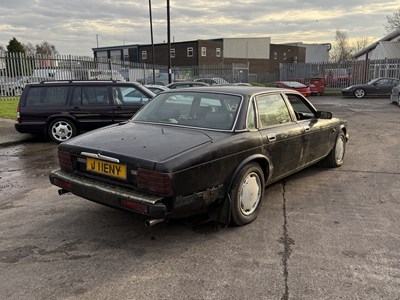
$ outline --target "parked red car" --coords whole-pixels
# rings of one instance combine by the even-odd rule
[[[316,95],[319,96],[323,95],[325,88],[325,79],[323,78],[316,77],[314,78],[310,78],[309,80],[309,84],[311,92],[312,95]]]
[[[299,82],[295,81],[276,81],[271,84],[271,87],[275,87],[291,89],[295,90],[299,92],[305,96],[305,97],[309,97],[311,94],[311,92],[310,87],[307,86]]]

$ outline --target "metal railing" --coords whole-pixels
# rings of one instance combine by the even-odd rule
[[[39,55],[29,56],[22,53],[16,53],[0,52],[0,98],[18,96],[21,94],[26,84],[44,81],[59,80],[107,80],[109,79],[127,81],[136,81],[145,84],[168,84],[168,66],[154,65],[121,61],[104,58],[80,57],[71,55],[43,56]],[[249,76],[249,68],[248,64],[231,64],[227,65],[211,65],[176,67],[172,67],[172,75],[173,81],[182,81],[193,80],[197,78],[214,77],[220,77],[230,82],[248,82]],[[153,70],[157,81],[153,82]]]
[[[135,81],[145,84],[168,84],[168,66],[155,65],[102,58],[85,57],[68,55],[46,56],[37,55],[31,56],[19,53],[0,52],[0,99],[7,97],[19,96],[27,83],[32,83],[53,80],[91,80],[95,79],[102,80],[114,79],[113,80]],[[172,81],[188,81],[200,78],[212,78],[219,77],[229,82],[253,82],[266,83],[279,80],[294,80],[306,83],[312,78],[320,78],[324,80],[327,87],[340,88],[354,84],[365,83],[374,78],[381,77],[389,77],[400,78],[400,59],[384,60],[352,61],[344,63],[299,63],[281,64],[278,72],[268,72],[250,73],[249,63],[242,63],[211,65],[172,67]],[[153,82],[153,70],[155,74],[155,82]]]
[[[311,78],[323,78],[327,87],[337,88],[341,88],[352,85],[365,83],[375,78],[382,77],[400,78],[400,59],[387,59],[383,60],[353,61],[343,63],[300,63],[280,64],[280,80],[285,80],[306,81]]]

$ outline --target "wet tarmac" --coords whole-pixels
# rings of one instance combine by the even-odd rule
[[[395,136],[400,129],[400,107],[388,104],[388,99],[369,99],[363,100],[319,97],[310,99],[322,110],[329,110],[349,121],[350,136],[344,165],[337,169],[309,168],[267,188],[260,213],[256,221],[244,227],[217,228],[212,224],[185,220],[161,223],[149,229],[144,227],[144,217],[98,205],[70,194],[59,196],[56,187],[49,184],[48,173],[57,166],[57,144],[36,139],[0,147],[0,299],[257,299],[398,299],[400,289],[400,191],[399,187],[400,175],[400,140]]]

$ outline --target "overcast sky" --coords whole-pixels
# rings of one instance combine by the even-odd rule
[[[351,39],[370,38],[373,43],[387,34],[384,28],[387,15],[391,14],[400,7],[400,0],[282,0],[278,1],[258,0],[227,1],[223,0],[210,1],[170,0],[171,22],[171,39],[177,42],[182,41],[228,37],[271,37],[271,43],[301,42],[308,43],[334,43],[336,30],[346,31]],[[97,38],[99,47],[132,44],[151,43],[148,0],[1,0],[0,9],[0,45],[6,47],[13,36],[22,43],[29,43],[35,44],[46,41],[54,45],[60,54],[93,55],[91,48],[97,47]],[[166,15],[166,0],[152,0],[154,43],[160,43],[167,40]]]

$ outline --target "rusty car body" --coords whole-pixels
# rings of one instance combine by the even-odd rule
[[[303,96],[297,91],[286,89],[239,86],[217,86],[166,91],[158,95],[141,109],[131,120],[78,136],[59,145],[58,153],[61,169],[55,170],[49,175],[51,183],[61,188],[58,193],[71,192],[76,195],[98,203],[135,212],[149,217],[148,225],[167,219],[186,217],[207,211],[211,217],[223,223],[243,225],[253,221],[259,212],[264,193],[265,186],[322,160],[329,167],[339,167],[343,163],[346,143],[349,136],[346,121],[333,117],[330,112],[319,111]]]

